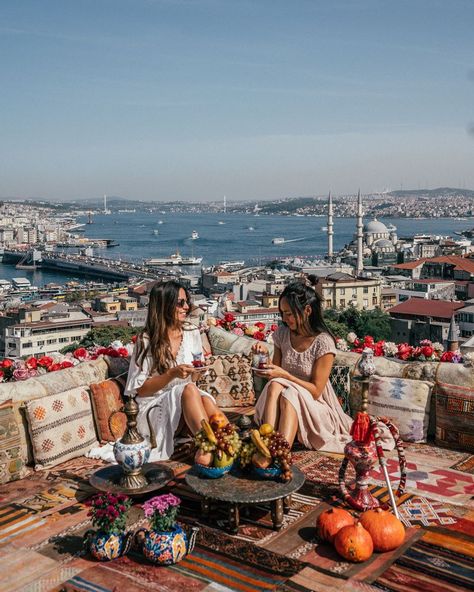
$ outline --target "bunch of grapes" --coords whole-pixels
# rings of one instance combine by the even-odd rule
[[[216,450],[216,444],[211,443],[208,438],[204,430],[202,429],[196,433],[194,437],[194,441],[196,448],[198,448],[205,452],[212,452]]]
[[[292,462],[290,445],[281,433],[275,431],[271,434],[263,438],[262,438],[269,449],[272,456],[273,461],[278,463],[282,470],[282,479],[288,482],[291,478],[291,466]]]
[[[240,451],[240,463],[242,468],[246,467],[246,466],[250,465],[252,458],[253,454],[256,452],[256,448],[253,442],[249,441],[242,444]]]
[[[228,456],[237,456],[241,447],[241,443],[238,432],[233,424],[229,423],[214,430],[217,441],[216,447],[218,456],[220,450]]]

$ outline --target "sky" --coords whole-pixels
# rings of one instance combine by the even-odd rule
[[[63,199],[95,198],[105,194],[145,200],[173,201],[253,200],[333,194],[445,186],[474,188],[474,73],[473,0],[175,0],[0,0],[0,197]]]

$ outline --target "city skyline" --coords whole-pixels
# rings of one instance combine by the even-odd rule
[[[470,27],[474,16],[473,3],[460,0],[449,3],[426,1],[390,3],[367,0],[360,2],[241,2],[142,0],[59,2],[48,0],[40,4],[29,1],[0,6],[0,47],[4,58],[0,75],[3,91],[0,97],[2,182],[0,196],[53,199],[79,199],[107,194],[139,199],[206,201],[255,199],[260,200],[307,195],[354,193],[360,185],[362,192],[443,186],[474,187],[474,139],[468,130],[474,120],[473,43]]]

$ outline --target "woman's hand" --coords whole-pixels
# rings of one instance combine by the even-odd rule
[[[177,378],[181,379],[185,379],[192,375],[195,371],[195,367],[190,364],[180,364],[169,369],[169,373],[172,379],[176,379]]]
[[[276,365],[272,363],[268,363],[266,367],[262,369],[255,370],[255,374],[262,377],[270,379],[281,378],[290,379],[291,375],[287,371]]]
[[[268,354],[268,349],[263,343],[259,342],[258,342],[253,345],[252,346],[251,350],[253,353],[260,354],[260,353],[269,355]]]

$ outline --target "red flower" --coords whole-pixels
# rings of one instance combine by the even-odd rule
[[[224,316],[224,322],[229,323],[231,323],[235,321],[235,316],[231,313],[225,313]]]
[[[402,360],[406,360],[412,355],[413,351],[413,350],[412,346],[411,346],[406,343],[403,343],[398,345],[398,350],[397,357]]]
[[[133,335],[131,339],[131,342],[135,344],[137,340],[137,335]]]
[[[4,377],[4,373],[1,369],[0,371],[0,382],[2,382]]]
[[[128,357],[128,352],[127,348],[123,347],[120,347],[116,350],[120,358],[121,357]]]
[[[421,349],[422,355],[423,355],[427,358],[429,358],[433,355],[434,351],[433,347],[429,346],[423,346]]]
[[[36,369],[38,364],[36,358],[32,357],[28,358],[25,363],[28,368],[31,369]]]
[[[74,365],[71,361],[67,360],[64,360],[60,365],[61,369],[70,368],[68,367],[73,367]]]
[[[37,360],[38,365],[39,365],[42,367],[48,368],[53,362],[53,360],[51,357],[47,356],[43,356]]]
[[[4,368],[9,368],[13,366],[13,361],[8,359],[6,359],[2,361],[1,366]]]
[[[257,340],[262,341],[265,339],[265,335],[264,333],[260,331],[255,331],[257,332],[253,333],[252,337]]]
[[[118,351],[111,347],[107,347],[109,348],[106,348],[106,355],[107,355],[111,357],[119,357],[119,355]]]
[[[374,339],[372,336],[368,335],[364,337],[364,345],[367,347],[371,347],[374,343]]]
[[[48,372],[52,372],[56,371],[61,370],[61,364],[59,363],[56,363],[49,365],[47,369],[48,369]]]
[[[455,355],[455,352],[449,351],[447,351],[443,353],[440,359],[441,362],[452,362],[453,359]]]
[[[382,340],[380,341],[378,341],[374,346],[374,355],[378,357],[384,355],[384,351],[383,347],[385,342]]]
[[[96,355],[107,355],[108,349],[109,348],[103,347],[99,347],[96,352]]]
[[[278,326],[277,324],[272,324],[270,327],[270,331],[274,332],[275,331],[277,330]]]
[[[77,359],[84,359],[88,357],[88,351],[83,347],[79,348],[78,348],[73,352],[73,356]]]
[[[265,327],[266,327],[265,323],[261,322],[257,322],[254,324],[259,330],[260,331],[264,331]]]

